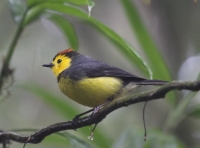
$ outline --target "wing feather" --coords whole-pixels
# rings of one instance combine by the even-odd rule
[[[166,83],[166,81],[154,80],[150,80],[136,76],[128,72],[116,67],[108,65],[108,64],[101,62],[85,56],[80,56],[82,57],[77,57],[78,60],[76,62],[76,59],[72,59],[74,60],[71,67],[64,71],[63,75],[65,76],[69,76],[71,79],[76,80],[80,80],[83,78],[87,77],[91,78],[100,77],[117,77],[123,80],[124,84],[125,85],[126,85],[131,82],[133,82],[139,85],[162,85]]]

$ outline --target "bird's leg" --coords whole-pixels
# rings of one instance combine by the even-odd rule
[[[75,132],[76,130],[76,121],[82,116],[95,110],[93,109],[95,108],[91,109],[87,111],[77,115],[72,119],[72,124],[74,127]]]
[[[75,116],[72,121],[72,123],[74,126],[74,130],[76,130],[76,121],[82,116],[91,112],[92,112],[91,116],[93,117],[94,116],[97,114],[98,114],[99,110],[106,105],[112,101],[114,99],[107,99],[109,100],[104,103],[96,107],[94,107],[94,108],[80,114]]]
[[[109,100],[104,103],[98,106],[93,108],[93,111],[92,116],[96,115],[97,113],[98,115],[99,110],[106,105],[112,101],[114,99],[107,99]]]
[[[91,109],[87,111],[82,113],[75,116],[72,121],[74,121],[78,119],[82,116],[95,110],[93,109],[95,108]]]

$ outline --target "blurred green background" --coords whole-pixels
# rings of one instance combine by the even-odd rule
[[[99,0],[92,1],[88,0],[45,0],[41,1],[37,0],[0,0],[0,58],[1,67],[11,49],[10,47],[17,30],[17,26],[21,26],[21,36],[14,38],[18,41],[11,56],[10,67],[14,69],[13,80],[10,78],[5,81],[0,95],[0,129],[5,131],[16,130],[23,130],[20,133],[28,135],[32,133],[29,129],[39,129],[55,123],[70,120],[76,115],[89,109],[72,101],[62,94],[57,85],[56,79],[50,69],[44,68],[40,65],[49,63],[57,52],[72,47],[82,53],[92,57],[123,69],[141,77],[168,80],[196,80],[200,69],[199,65],[200,61],[199,51],[200,45],[200,5],[198,1],[148,0],[118,0]],[[62,138],[57,135],[53,135],[47,138],[39,144],[35,145],[27,145],[28,148],[46,147],[50,148],[57,147],[100,147],[126,148],[133,147],[138,148],[142,147],[147,148],[151,148],[200,147],[200,131],[199,120],[200,114],[199,95],[196,93],[189,93],[184,91],[169,94],[166,98],[148,102],[145,114],[147,129],[147,142],[144,142],[144,133],[142,117],[142,111],[144,103],[135,104],[128,107],[119,109],[107,116],[96,128],[93,142],[86,137],[90,135],[90,127],[86,127],[75,131],[68,131],[64,133]],[[11,147],[22,147],[22,144],[12,142]],[[94,3],[95,4],[89,17],[88,7]],[[153,87],[148,87],[148,89],[156,89]]]

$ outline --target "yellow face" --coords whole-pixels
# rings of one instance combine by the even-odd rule
[[[66,69],[70,67],[71,63],[71,59],[68,57],[64,55],[57,55],[52,62],[53,66],[52,65],[52,70],[55,76],[58,77],[58,75]]]

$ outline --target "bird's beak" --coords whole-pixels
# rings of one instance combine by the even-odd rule
[[[47,67],[51,68],[55,65],[52,63],[48,64],[41,65],[44,67]]]

